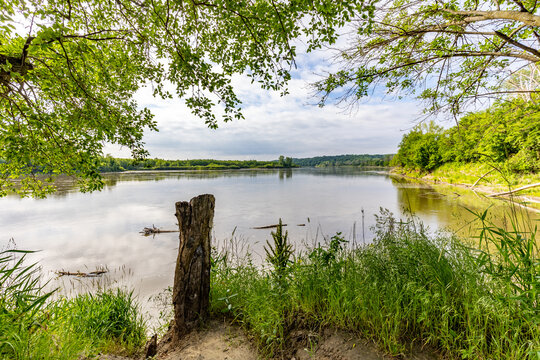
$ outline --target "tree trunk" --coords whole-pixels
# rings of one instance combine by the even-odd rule
[[[210,240],[215,204],[215,196],[208,194],[203,194],[192,199],[188,202],[176,202],[176,212],[180,233],[179,237],[180,241],[173,288],[173,298],[174,314],[173,337],[177,340],[199,325],[200,321],[205,320],[208,316],[210,281]]]

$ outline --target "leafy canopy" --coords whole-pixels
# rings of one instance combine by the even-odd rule
[[[501,88],[501,84],[513,73],[525,66],[539,63],[540,25],[539,2],[530,0],[466,0],[462,1],[418,0],[378,1],[373,20],[360,18],[356,22],[356,34],[350,47],[341,52],[342,67],[315,85],[322,96],[320,104],[324,105],[333,93],[342,101],[353,103],[367,95],[372,85],[382,85],[388,93],[400,96],[413,95],[425,101],[425,112],[430,113],[446,112],[456,116],[471,102],[492,97],[500,98],[506,94],[530,94],[539,92],[537,83],[530,83],[530,87]]]
[[[242,118],[241,103],[231,84],[232,74],[246,74],[263,88],[285,92],[296,53],[293,39],[306,38],[309,51],[336,40],[337,29],[359,14],[372,11],[371,0],[348,2],[328,0],[206,0],[200,1],[137,0],[0,0],[0,196],[14,189],[24,194],[43,195],[54,190],[51,179],[58,174],[74,175],[81,179],[82,190],[100,189],[103,183],[97,170],[104,143],[113,143],[129,148],[136,159],[147,155],[142,140],[144,129],[158,130],[149,109],[139,107],[133,97],[142,86],[151,86],[155,96],[184,98],[187,106],[211,128],[218,127],[218,113],[223,121]]]

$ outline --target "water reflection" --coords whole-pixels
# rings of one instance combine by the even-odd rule
[[[280,169],[279,172],[279,179],[281,180],[288,179],[292,178],[292,173],[293,175],[292,169]]]
[[[440,185],[431,185],[418,181],[396,177],[391,177],[393,184],[396,188],[398,201],[404,210],[413,214],[430,223],[436,222],[439,228],[447,228],[463,237],[473,237],[477,235],[480,224],[477,217],[473,213],[480,213],[489,208],[487,220],[498,226],[507,227],[514,221],[519,223],[524,230],[538,222],[539,217],[537,213],[529,211],[518,206],[511,206],[506,202],[489,198],[469,190],[456,187]]]
[[[199,179],[234,178],[249,177],[260,177],[277,176],[280,180],[291,179],[294,173],[298,175],[307,173],[312,176],[331,177],[364,177],[370,174],[387,174],[386,168],[368,167],[369,168],[356,167],[328,167],[317,169],[312,168],[290,169],[251,169],[229,170],[183,170],[161,171],[130,171],[115,173],[107,173],[103,174],[104,186],[104,190],[109,190],[117,186],[119,182],[146,182],[150,181],[157,182],[168,180]],[[66,176],[59,176],[56,180],[54,184],[57,189],[55,193],[49,195],[48,198],[62,198],[78,192],[77,180],[75,178]],[[7,196],[18,198],[17,194],[12,193]]]
[[[321,242],[324,235],[332,235],[339,231],[349,240],[370,241],[373,235],[370,230],[380,206],[400,215],[404,210],[413,212],[433,229],[449,227],[463,231],[472,216],[465,208],[480,210],[491,206],[494,212],[507,210],[503,202],[490,200],[452,187],[431,186],[393,177],[375,170],[368,171],[355,168],[326,168],[322,169],[302,169],[211,171],[136,172],[106,174],[106,189],[95,193],[79,193],[72,179],[64,178],[58,181],[59,192],[47,199],[39,200],[10,196],[0,199],[0,247],[13,237],[20,249],[43,250],[32,257],[33,261],[39,261],[45,272],[52,275],[55,270],[83,271],[101,266],[117,269],[123,266],[133,272],[131,283],[144,299],[171,284],[178,241],[178,234],[161,234],[155,237],[143,237],[138,233],[142,228],[154,224],[163,229],[175,229],[174,203],[204,193],[213,193],[217,199],[213,233],[217,241],[230,238],[232,232],[250,246],[256,261],[264,259],[263,245],[270,236],[270,230],[256,230],[252,227],[274,224],[282,218],[297,249],[302,248],[303,244]],[[307,224],[301,227],[295,224]]]

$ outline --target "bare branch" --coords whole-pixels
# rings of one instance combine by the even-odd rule
[[[441,9],[441,11],[446,12],[450,14],[465,16],[464,20],[468,22],[484,21],[489,20],[509,20],[523,23],[524,24],[532,26],[540,26],[540,16],[524,12],[506,10],[484,11],[480,11],[476,10],[472,11],[461,10],[459,11],[448,9]]]
[[[536,56],[539,59],[536,61],[540,60],[540,52],[537,50],[533,48],[527,46],[516,41],[499,31],[495,31],[495,34],[502,39],[511,44],[515,46]]]

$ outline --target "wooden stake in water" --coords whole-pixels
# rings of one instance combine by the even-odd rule
[[[188,202],[176,202],[176,212],[180,233],[179,237],[180,241],[174,279],[173,290],[174,322],[173,327],[174,337],[178,339],[197,327],[201,321],[207,320],[208,314],[210,283],[210,267],[211,233],[215,204],[215,196],[208,194],[196,196]]]

